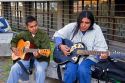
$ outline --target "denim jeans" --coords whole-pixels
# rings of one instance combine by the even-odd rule
[[[10,73],[8,78],[7,83],[18,83],[19,79],[23,80],[24,81],[30,80],[29,79],[29,75],[24,72],[24,70],[22,70],[22,69],[18,63],[15,63],[11,68]],[[36,83],[44,83],[46,75],[45,76],[45,71],[48,65],[48,62],[39,62],[36,60],[34,61],[35,73],[35,77]],[[21,60],[21,61],[28,70],[29,67],[29,62],[31,61],[27,61]]]
[[[97,64],[89,59],[85,59],[87,60],[84,60],[80,63],[82,64],[75,64],[70,62],[66,64],[66,68],[64,74],[64,83],[74,83],[77,79],[79,82],[80,83],[91,83],[91,66],[95,64]]]

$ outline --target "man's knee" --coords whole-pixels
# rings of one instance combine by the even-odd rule
[[[19,67],[20,68],[18,64],[17,63],[15,64],[11,67],[11,72],[14,72],[19,71]]]
[[[45,74],[46,70],[41,68],[41,69],[38,68],[35,72],[38,74]]]
[[[78,69],[78,74],[83,75],[90,74],[91,71],[87,68],[84,66],[80,67]]]

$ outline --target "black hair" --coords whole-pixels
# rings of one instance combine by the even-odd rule
[[[92,30],[93,28],[94,21],[94,17],[92,13],[93,12],[87,11],[82,11],[79,15],[77,19],[77,28],[80,28],[80,24],[81,24],[83,18],[88,18],[91,22],[90,26],[88,30]]]
[[[25,24],[28,25],[29,22],[36,21],[37,23],[37,19],[33,16],[27,16]]]
[[[87,18],[90,19],[91,23],[89,28],[87,29],[89,30],[93,30],[94,18],[93,14],[91,13],[93,12],[87,11],[82,11],[77,18],[77,23],[76,28],[73,34],[73,37],[72,38],[75,36],[80,28],[80,24],[81,24],[83,18]]]

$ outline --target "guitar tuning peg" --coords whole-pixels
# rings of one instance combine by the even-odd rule
[[[115,53],[117,53],[116,49],[114,52]]]
[[[118,52],[119,54],[121,53],[119,52]]]

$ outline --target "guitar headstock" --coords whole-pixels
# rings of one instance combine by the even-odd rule
[[[39,49],[38,52],[39,54],[44,56],[49,57],[51,53],[51,50],[49,49]]]
[[[122,54],[124,53],[117,50],[111,50],[110,53],[115,54]]]

